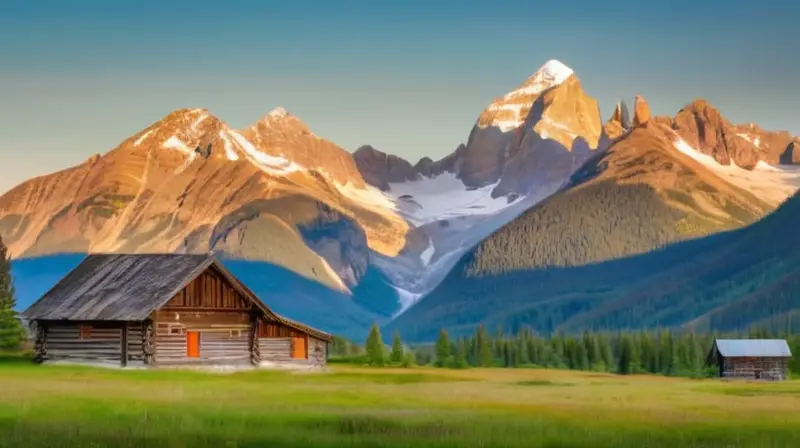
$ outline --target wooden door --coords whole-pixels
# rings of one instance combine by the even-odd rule
[[[292,354],[292,358],[299,359],[303,359],[307,358],[306,346],[306,342],[305,338],[301,337],[294,337],[293,340]]]
[[[186,334],[187,348],[187,352],[186,356],[192,358],[198,358],[200,350],[200,342],[199,333],[195,331],[187,331]]]

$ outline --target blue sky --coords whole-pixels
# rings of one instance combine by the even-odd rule
[[[108,151],[124,139],[179,107],[205,107],[234,127],[244,127],[279,105],[303,119],[315,133],[350,150],[366,143],[414,161],[422,156],[442,157],[466,140],[477,115],[492,99],[512,89],[551,57],[573,67],[588,93],[599,100],[605,118],[617,100],[643,93],[656,114],[672,114],[696,97],[707,98],[735,122],[754,121],[769,129],[786,129],[800,135],[800,50],[797,46],[796,19],[800,5],[787,0],[740,1],[676,0],[668,2],[575,0],[571,1],[461,1],[407,0],[403,2],[294,0],[250,2],[160,1],[112,2],[106,1],[0,0],[0,192],[30,177],[79,163],[92,154]]]

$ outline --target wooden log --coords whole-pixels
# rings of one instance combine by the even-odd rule
[[[35,362],[42,363],[47,357],[47,325],[41,322],[37,322],[36,325],[35,353]]]
[[[153,365],[155,360],[154,359],[153,334],[153,321],[149,319],[144,322],[143,326],[142,337],[142,344],[143,360],[146,365]]]
[[[261,356],[259,340],[258,335],[258,314],[251,314],[251,324],[249,337],[250,349],[250,359],[252,364],[256,365],[260,364],[261,360]]]
[[[121,363],[121,367],[126,367],[128,360],[128,326],[126,321],[122,326],[121,335],[120,351]]]

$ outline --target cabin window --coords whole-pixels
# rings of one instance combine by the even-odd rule
[[[78,326],[79,334],[79,339],[90,339],[91,337],[91,330],[92,330],[91,326],[87,325],[80,325]]]
[[[170,327],[169,329],[169,333],[173,335],[182,335],[183,333],[183,328],[181,327]]]

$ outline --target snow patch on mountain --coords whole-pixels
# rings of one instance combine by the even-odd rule
[[[493,198],[491,194],[497,183],[474,189],[468,189],[460,179],[453,173],[446,172],[435,177],[400,183],[390,183],[390,193],[398,203],[412,202],[419,207],[399,207],[402,214],[415,225],[421,225],[429,222],[450,219],[462,216],[481,214],[494,214],[514,203],[505,197]]]
[[[276,107],[276,108],[272,110],[267,114],[269,117],[276,118],[280,118],[285,117],[289,115],[287,110],[285,108],[281,107]]]
[[[741,138],[749,142],[757,147],[761,146],[760,145],[760,139],[757,137],[752,137],[751,135],[744,133],[737,133],[736,135]]]
[[[190,147],[178,137],[173,135],[166,140],[161,146],[168,149],[174,149],[184,153],[188,155],[195,154]]]
[[[393,199],[377,188],[368,185],[365,187],[358,187],[349,182],[343,184],[336,182],[332,183],[341,194],[365,207],[374,211],[393,210],[397,209]]]
[[[201,113],[192,123],[190,127],[191,130],[196,133],[198,131],[200,124],[208,118],[211,115],[204,110],[200,109],[197,109],[192,111],[196,113]]]
[[[153,129],[152,129],[145,132],[144,133],[134,141],[133,145],[136,146],[140,145],[141,143],[153,133]]]
[[[420,254],[420,258],[424,266],[428,266],[430,263],[432,258],[435,253],[435,247],[432,241],[429,241],[429,244],[424,251]]]
[[[397,292],[399,300],[400,308],[392,317],[393,318],[401,314],[407,310],[411,306],[419,300],[424,294],[411,292],[396,286],[391,286]]]
[[[238,146],[242,149],[249,160],[265,172],[274,175],[285,175],[299,171],[305,171],[301,166],[285,158],[264,153],[255,148],[252,143],[239,133],[233,130],[228,130],[227,133],[231,136]]]
[[[721,165],[711,156],[702,153],[691,146],[684,140],[679,138],[673,143],[677,150],[692,158],[713,171],[721,177],[732,184],[751,192],[761,198],[774,203],[780,203],[793,194],[800,188],[800,166],[788,165],[781,165],[775,166],[759,161],[753,169],[749,170],[739,167],[732,161],[730,165]]]
[[[234,161],[239,160],[239,156],[236,152],[230,139],[225,131],[220,131],[219,134],[220,139],[223,141],[224,147],[226,154],[227,160]]]

